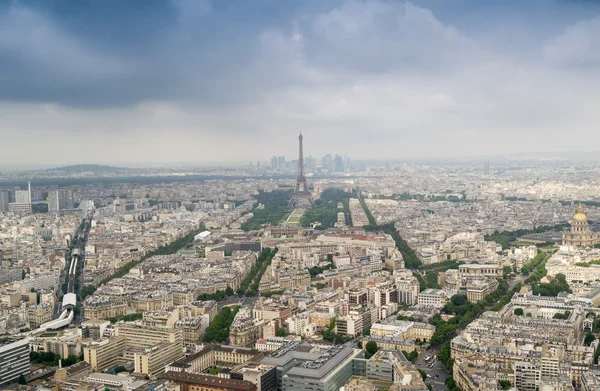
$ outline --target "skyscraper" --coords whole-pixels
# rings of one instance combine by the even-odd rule
[[[27,190],[15,190],[15,202],[9,204],[9,210],[17,212],[32,212],[31,203],[31,187],[29,182]]]
[[[70,209],[74,209],[74,196],[72,190],[64,189],[59,189],[48,192],[48,212],[56,212],[60,210]]]
[[[281,170],[285,168],[285,157],[283,156],[279,156],[277,159],[277,164],[279,169]]]
[[[322,167],[327,170],[329,171],[333,171],[333,159],[331,155],[329,153],[322,158]]]
[[[30,203],[29,195],[29,191],[27,190],[17,190],[15,193],[15,203],[22,204],[26,204]]]
[[[483,174],[485,175],[489,175],[489,161],[485,161],[483,165]]]
[[[0,191],[0,212],[4,212],[8,211],[9,206],[9,192],[5,190],[1,190],[3,191]]]
[[[342,172],[344,171],[344,167],[342,158],[341,156],[336,154],[335,158],[334,159],[334,170],[337,172]]]
[[[57,212],[60,210],[59,193],[56,189],[55,191],[50,191],[48,194],[48,212],[52,213],[53,212]]]
[[[64,192],[64,209],[74,209],[74,195],[73,191],[69,189],[65,189]]]

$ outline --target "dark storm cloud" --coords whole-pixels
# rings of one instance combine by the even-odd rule
[[[196,101],[213,104],[246,99],[244,85],[255,79],[244,74],[244,70],[255,64],[254,56],[260,45],[258,37],[265,27],[289,23],[290,15],[300,9],[311,10],[310,6],[299,7],[297,2],[272,0],[257,2],[222,0],[218,1],[198,0],[141,0],[131,1],[111,0],[95,1],[28,0],[15,2],[0,10],[0,99],[20,101],[53,101],[74,106],[118,107],[146,100],[158,99]]]

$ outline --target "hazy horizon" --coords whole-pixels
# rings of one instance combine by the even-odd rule
[[[598,152],[600,113],[600,2],[577,0],[484,2],[477,0],[442,1],[326,0],[300,2],[289,0],[187,0],[74,2],[63,1],[22,0],[0,3],[0,167],[51,167],[87,163],[127,166],[140,164],[195,165],[269,160],[272,155],[285,155],[287,160],[297,159],[297,132],[304,132],[305,155],[346,154],[355,160],[389,160],[479,158],[558,151]]]

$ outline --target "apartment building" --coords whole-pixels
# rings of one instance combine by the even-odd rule
[[[99,371],[107,369],[117,364],[126,346],[126,338],[116,336],[99,341],[90,342],[84,346],[84,361],[91,365],[93,371]]]
[[[134,355],[134,359],[135,373],[141,375],[157,376],[165,372],[165,366],[183,357],[185,353],[181,345],[176,343],[162,343],[151,348],[144,349],[142,352],[136,352]]]

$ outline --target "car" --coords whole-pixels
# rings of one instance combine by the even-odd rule
[[[431,357],[432,356],[428,356],[424,359],[427,361],[429,361]]]
[[[428,377],[426,378],[431,378],[433,377],[429,374],[425,375]]]

